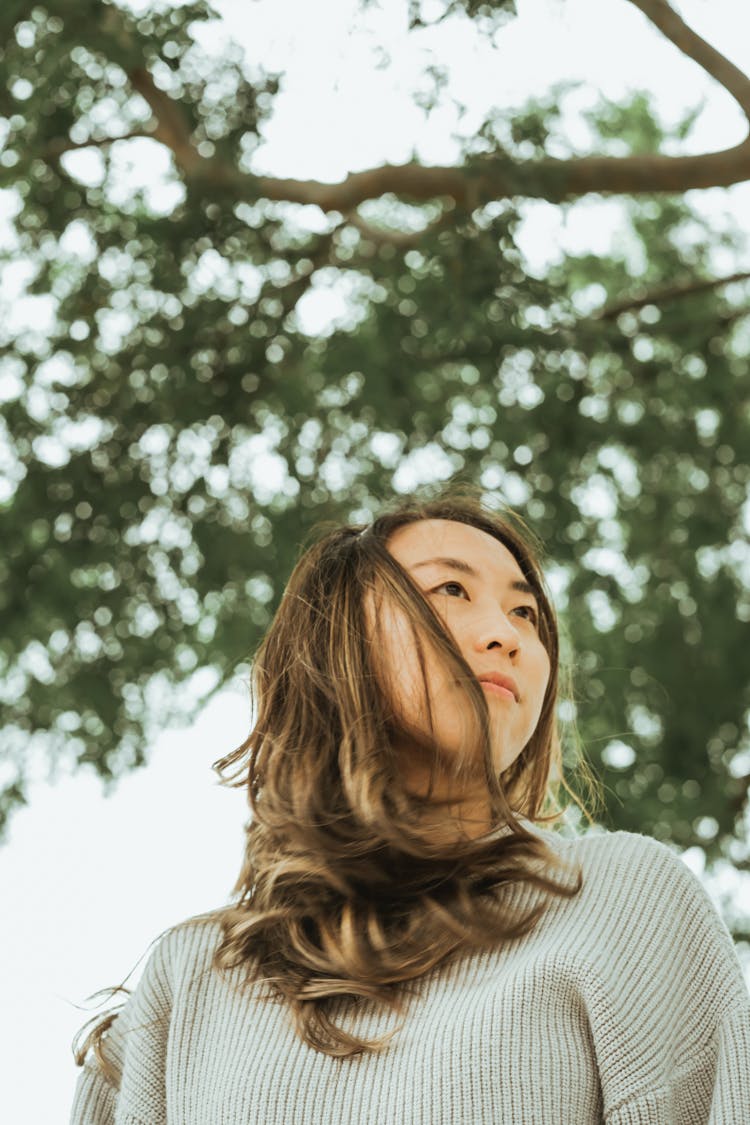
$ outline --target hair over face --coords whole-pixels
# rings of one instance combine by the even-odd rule
[[[257,717],[249,736],[236,750],[215,764],[224,784],[246,787],[252,816],[246,827],[245,857],[229,905],[179,924],[219,923],[223,934],[212,963],[219,972],[241,966],[247,985],[266,981],[269,999],[289,1006],[297,1033],[315,1049],[339,1058],[383,1049],[398,1029],[375,1041],[360,1040],[331,1021],[333,999],[371,1000],[401,1012],[412,982],[436,966],[473,949],[497,948],[534,928],[549,902],[543,900],[522,916],[502,910],[502,885],[528,882],[555,896],[574,897],[583,885],[538,836],[527,831],[517,818],[553,825],[564,815],[561,787],[592,824],[590,813],[564,777],[558,710],[560,669],[558,624],[541,566],[542,546],[517,512],[487,508],[472,485],[452,485],[432,499],[402,501],[383,510],[369,526],[319,524],[292,572],[273,619],[254,656],[250,687]],[[390,536],[399,528],[426,518],[468,523],[495,538],[511,552],[539,601],[539,636],[550,658],[550,673],[537,726],[524,749],[498,778],[493,771],[487,698],[443,620],[408,573],[387,550]],[[427,709],[433,730],[423,656],[429,648],[461,684],[466,698],[466,747],[448,758],[434,735],[422,738],[434,767],[428,794],[414,795],[402,785],[395,746],[400,736],[417,737],[401,721],[389,694],[378,611],[385,601],[407,616],[419,656]],[[508,834],[436,843],[419,830],[425,813],[451,801],[431,791],[439,768],[460,787],[476,768],[482,761],[493,827],[508,826]],[[113,1014],[96,1027],[75,1056],[80,1065],[90,1044],[106,1069],[100,1038]],[[580,754],[575,768],[596,798],[597,784]]]

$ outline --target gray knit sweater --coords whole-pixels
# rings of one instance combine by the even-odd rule
[[[209,966],[220,932],[216,922],[173,929],[153,949],[137,987],[105,1038],[105,1050],[120,1075],[119,1090],[103,1079],[90,1055],[78,1079],[70,1125],[469,1125],[750,1125],[750,998],[731,936],[697,877],[668,845],[635,833],[601,831],[574,839],[525,822],[566,858],[583,863],[584,888],[572,899],[549,897],[535,887],[505,887],[513,902],[525,908],[543,895],[551,905],[533,931],[496,952],[471,953],[420,978],[418,996],[408,998],[404,1016],[374,1005],[330,1010],[335,1022],[370,1038],[406,1021],[383,1053],[338,1060],[307,1047],[293,1032],[285,1006],[237,989],[241,969],[224,978]]]

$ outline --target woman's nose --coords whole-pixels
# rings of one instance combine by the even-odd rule
[[[478,651],[485,651],[492,643],[498,643],[504,648],[512,650],[518,647],[520,639],[520,635],[516,627],[506,614],[499,612],[489,616],[477,624],[474,630],[474,643]]]

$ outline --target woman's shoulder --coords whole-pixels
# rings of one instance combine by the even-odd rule
[[[699,876],[690,868],[674,845],[640,833],[624,830],[608,830],[600,826],[578,834],[565,834],[535,825],[532,830],[541,834],[554,852],[567,862],[580,866],[584,879],[584,898],[592,909],[601,908],[629,917],[631,926],[650,935],[673,933],[682,927],[712,943],[716,941],[726,955],[732,958],[733,944],[722,916]]]
[[[145,961],[136,989],[136,996],[147,997],[158,997],[162,1004],[166,1003],[180,986],[202,972],[210,969],[214,952],[221,940],[222,932],[217,916],[217,910],[208,913],[189,917],[170,926],[155,937],[144,953]]]
[[[219,920],[219,911],[211,911],[181,920],[169,927],[154,939],[154,954],[166,965],[181,975],[189,968],[210,963],[215,950],[221,939],[223,932]]]
[[[541,836],[553,851],[577,856],[595,866],[627,865],[629,869],[644,864],[669,871],[677,869],[686,871],[692,878],[696,878],[685,863],[675,845],[665,843],[650,836],[627,830],[611,830],[597,824],[584,830],[565,825],[551,829],[529,821],[529,830]]]

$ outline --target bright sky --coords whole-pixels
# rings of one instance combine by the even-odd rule
[[[121,981],[162,929],[171,923],[226,900],[239,868],[246,811],[242,793],[218,786],[210,764],[236,746],[250,729],[249,702],[239,681],[215,698],[187,731],[165,731],[151,748],[151,765],[126,779],[105,799],[98,781],[87,775],[33,787],[30,805],[14,819],[9,844],[0,853],[0,895],[6,920],[0,986],[6,1018],[0,1031],[0,1057],[14,1060],[3,1080],[5,1118],[17,1125],[64,1120],[77,1076],[69,1051],[71,1037],[89,1015],[72,1007],[96,990]],[[577,104],[592,104],[598,91],[617,99],[634,87],[653,90],[663,116],[672,121],[705,96],[707,102],[691,145],[695,151],[733,144],[744,135],[742,117],[733,102],[651,29],[642,15],[624,0],[518,0],[520,19],[499,34],[495,51],[459,22],[406,38],[406,0],[383,0],[358,16],[354,0],[328,0],[324,6],[304,0],[224,0],[216,5],[225,16],[206,39],[217,47],[227,30],[244,44],[250,61],[288,72],[265,143],[256,153],[253,168],[277,175],[337,180],[352,170],[409,159],[413,148],[424,162],[448,162],[456,156],[451,132],[475,128],[487,106],[517,104],[564,78],[587,79]],[[541,271],[560,245],[606,252],[618,225],[618,204],[588,201],[574,207],[563,224],[557,209],[543,203],[529,205],[523,246],[532,265]],[[682,0],[678,8],[693,27],[750,73],[750,7],[745,0]],[[450,93],[469,107],[460,122],[448,109],[429,123],[410,101],[430,52],[451,71]],[[750,187],[693,194],[719,226],[750,214]],[[342,294],[319,292],[306,300],[305,325],[310,331],[325,328],[344,308]],[[174,197],[149,146],[148,173],[155,198],[166,208]],[[725,868],[707,886],[716,903],[739,886]],[[122,178],[123,191],[143,173],[140,159]],[[749,268],[746,258],[717,259],[717,268]],[[703,853],[695,848],[683,857],[699,875]],[[384,52],[392,58],[391,69],[377,69]],[[571,114],[568,127],[577,137],[582,127]],[[78,169],[86,176],[86,153],[80,153]]]

